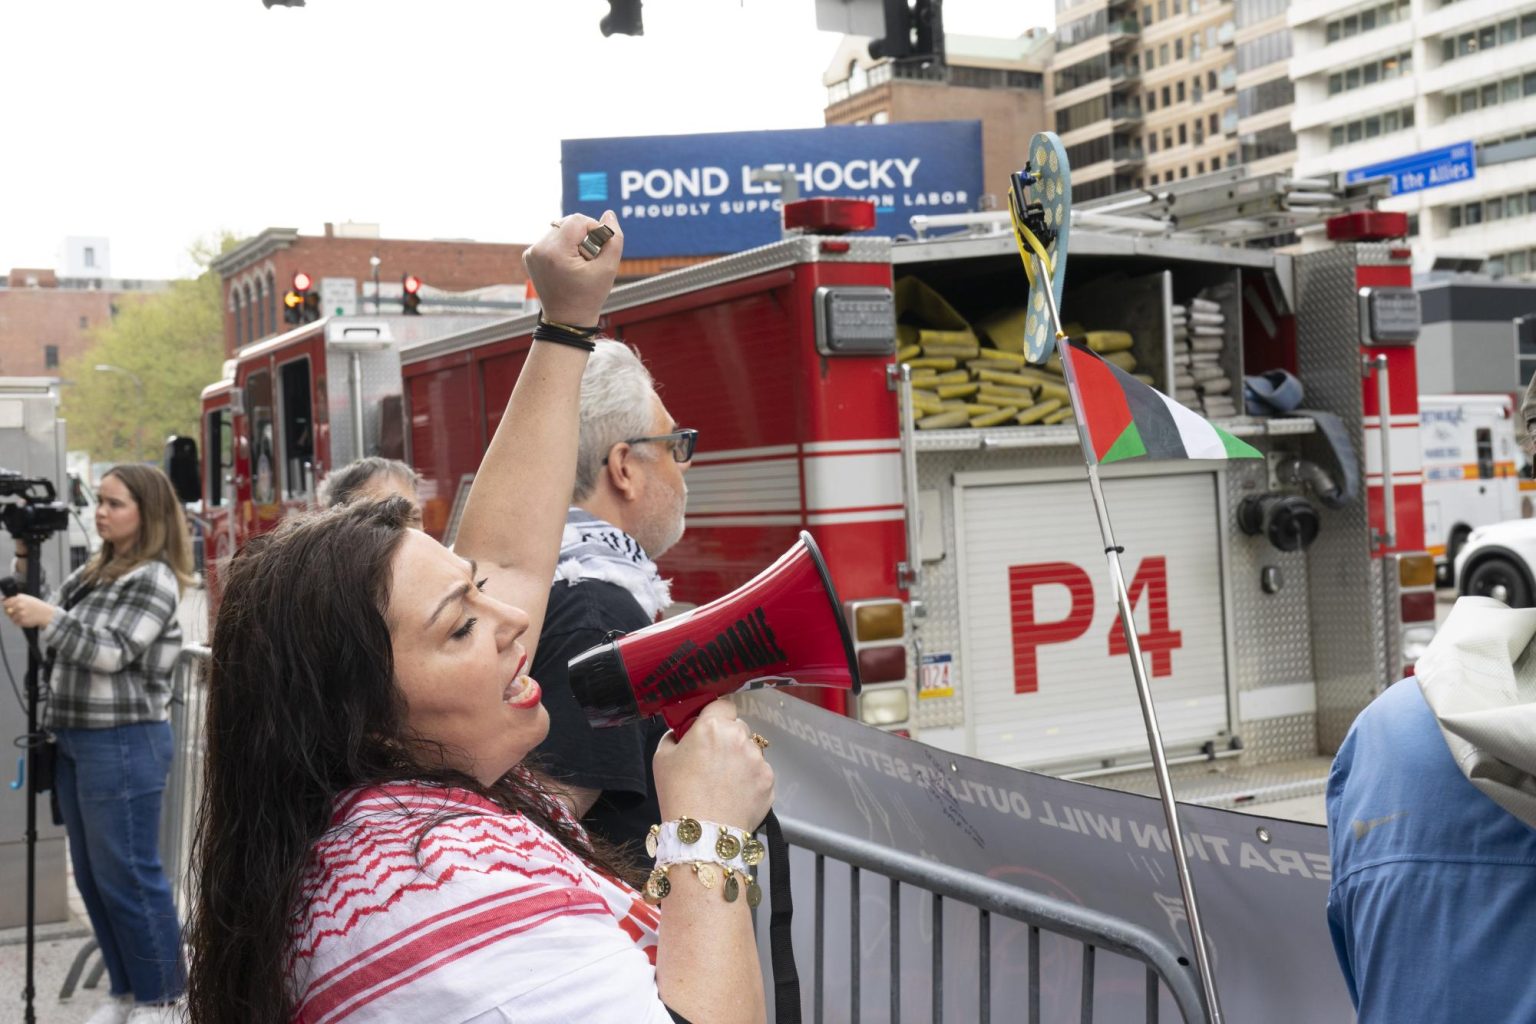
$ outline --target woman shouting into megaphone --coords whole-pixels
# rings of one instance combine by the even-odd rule
[[[773,777],[758,746],[728,703],[711,704],[682,741],[664,740],[654,766],[663,821],[655,832],[657,868],[637,870],[591,839],[522,762],[549,728],[537,683],[527,675],[544,612],[575,475],[580,381],[600,311],[616,275],[623,239],[612,212],[597,222],[577,214],[559,222],[523,257],[545,308],[519,380],[472,488],[452,552],[412,526],[403,498],[344,506],[288,522],[232,559],[215,628],[207,723],[207,771],[197,837],[197,893],[191,928],[190,1014],[200,1024],[382,1021],[569,1022],[763,1021],[764,999],[748,905],[758,846],[748,833],[772,805]]]

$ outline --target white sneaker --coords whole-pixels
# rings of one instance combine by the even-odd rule
[[[87,1020],[85,1024],[125,1024],[134,1008],[133,997],[129,994],[121,997],[108,997]]]
[[[178,1024],[185,1019],[184,1004],[178,1003],[161,1005],[149,1004],[135,1005],[126,1019],[126,1024]]]

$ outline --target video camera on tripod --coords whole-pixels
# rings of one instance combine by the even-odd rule
[[[18,472],[0,467],[0,498],[18,498],[22,500],[0,503],[0,523],[12,537],[32,542],[41,542],[53,534],[67,530],[70,511],[67,505],[57,501],[57,491],[53,482],[45,478],[29,478]]]
[[[36,896],[37,796],[42,790],[39,775],[52,775],[46,754],[46,738],[39,726],[40,677],[42,657],[38,647],[37,628],[26,628],[28,659],[24,702],[27,721],[24,743],[27,764],[19,781],[27,789],[26,854],[26,978],[23,992],[25,1024],[34,1024],[34,976]],[[14,538],[29,545],[25,592],[36,596],[40,588],[40,545],[53,534],[67,531],[70,509],[58,500],[54,482],[44,478],[29,478],[18,472],[0,467],[0,525]],[[9,598],[22,591],[13,577],[0,578],[0,590]]]

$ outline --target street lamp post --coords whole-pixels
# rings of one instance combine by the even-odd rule
[[[135,445],[136,461],[143,462],[143,416],[145,409],[145,388],[142,379],[136,374],[122,367],[110,364],[96,364],[94,368],[97,372],[117,373],[125,376],[132,380],[136,387],[138,393],[140,414],[135,431]]]
[[[370,257],[370,263],[372,270],[374,307],[376,317],[380,312],[379,279],[381,260],[376,253]]]

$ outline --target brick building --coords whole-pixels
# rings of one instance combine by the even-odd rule
[[[0,279],[0,376],[58,376],[62,364],[91,346],[91,330],[109,321],[124,302],[164,288],[167,282],[72,276],[68,267],[63,277],[54,269],[16,268]]]
[[[326,224],[323,237],[300,235],[296,229],[269,228],[213,261],[211,268],[221,276],[225,303],[226,352],[231,355],[243,345],[289,329],[283,318],[283,296],[290,290],[295,273],[309,274],[317,291],[327,278],[350,283],[356,314],[373,313],[376,301],[383,313],[400,313],[401,281],[409,273],[424,282],[422,312],[464,312],[463,307],[450,305],[453,293],[493,293],[497,304],[522,296],[526,278],[520,257],[526,245],[462,241],[387,239],[379,237],[376,225]],[[378,296],[374,297],[374,257],[377,264]]]
[[[1025,163],[1030,137],[1048,127],[1043,75],[1054,45],[1051,36],[1038,28],[1013,40],[946,34],[944,64],[871,59],[866,37],[847,36],[822,78],[829,94],[824,116],[827,125],[876,124],[976,118],[982,122],[984,191],[996,197],[998,208],[1006,208],[1007,177]]]

